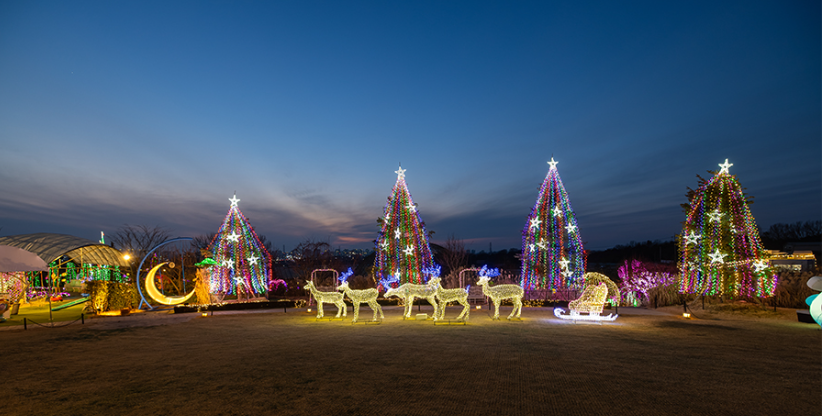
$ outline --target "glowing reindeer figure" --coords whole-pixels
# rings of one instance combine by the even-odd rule
[[[313,282],[308,280],[303,288],[309,290],[311,294],[317,302],[318,306],[318,312],[317,319],[324,317],[323,303],[334,303],[338,308],[336,318],[340,318],[341,312],[343,316],[347,316],[347,308],[343,300],[345,294],[337,292],[324,292],[317,290]]]
[[[445,309],[449,302],[456,301],[460,303],[464,308],[460,315],[457,318],[457,320],[468,320],[470,311],[470,306],[467,300],[468,298],[468,292],[470,285],[465,288],[443,289],[440,283],[441,279],[438,277],[431,278],[431,283],[436,285],[437,289],[436,296],[439,302],[439,313],[437,319],[441,320],[444,319]]]
[[[499,285],[492,287],[488,285],[490,278],[499,275],[499,269],[488,269],[485,264],[479,272],[480,278],[477,283],[482,287],[484,295],[490,297],[494,304],[495,308],[495,314],[493,319],[499,319],[499,307],[502,300],[509,299],[513,300],[514,308],[507,319],[513,319],[515,312],[518,319],[520,317],[522,305],[522,298],[524,294],[523,288],[518,285],[512,284]]]
[[[381,283],[386,289],[384,297],[396,296],[403,300],[404,306],[404,312],[403,316],[410,319],[414,299],[419,298],[426,299],[435,309],[434,318],[436,320],[438,305],[436,299],[436,286],[429,283],[423,285],[408,283],[401,285],[396,288],[391,288],[387,284],[398,282],[399,278],[391,275],[391,279],[385,281],[381,280]]]
[[[337,288],[338,291],[342,291],[352,302],[354,306],[354,318],[352,322],[358,322],[360,303],[366,303],[371,307],[374,312],[372,321],[377,321],[377,316],[378,312],[381,320],[384,318],[383,312],[376,300],[379,292],[376,288],[361,290],[354,290],[350,289],[347,279],[354,273],[350,267],[347,272],[343,273],[339,278],[340,284]]]

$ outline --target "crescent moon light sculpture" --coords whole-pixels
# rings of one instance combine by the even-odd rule
[[[166,305],[176,305],[185,302],[195,294],[194,290],[183,296],[165,296],[157,289],[154,281],[156,272],[164,265],[168,264],[168,262],[164,262],[157,265],[151,269],[146,277],[146,290],[150,297],[159,303]]]

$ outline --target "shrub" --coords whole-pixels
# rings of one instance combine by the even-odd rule
[[[136,289],[132,284],[99,280],[93,280],[86,283],[86,287],[88,291],[90,299],[85,309],[86,312],[97,313],[112,310],[116,310],[130,308],[138,302],[139,296]]]
[[[777,287],[772,300],[769,302],[772,306],[807,309],[808,305],[805,303],[805,299],[810,295],[818,293],[807,286],[808,280],[815,274],[812,272],[802,272],[780,271],[778,274],[778,280]]]

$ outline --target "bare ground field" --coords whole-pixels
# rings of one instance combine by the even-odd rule
[[[1,331],[3,381],[0,413],[17,415],[555,415],[806,415],[822,413],[822,332],[817,325],[797,323],[792,310],[761,316],[730,313],[695,313],[700,319],[682,319],[674,307],[656,310],[619,308],[620,316],[613,324],[572,323],[554,318],[551,308],[524,308],[522,322],[492,321],[487,310],[472,310],[468,326],[434,325],[432,321],[402,320],[400,307],[384,307],[386,318],[381,325],[350,324],[351,320],[318,320],[304,310],[221,313],[210,316],[153,312],[121,317],[100,317],[63,328],[19,328]],[[364,308],[361,317],[370,318],[370,309]],[[450,307],[448,315],[455,317],[459,310]]]

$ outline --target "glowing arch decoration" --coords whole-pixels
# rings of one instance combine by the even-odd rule
[[[156,272],[162,267],[170,262],[163,262],[153,267],[149,272],[146,278],[146,290],[151,298],[157,302],[164,305],[175,305],[183,303],[190,299],[195,294],[195,290],[193,290],[185,296],[165,296],[158,290],[154,281]],[[173,268],[173,263],[170,264]]]

